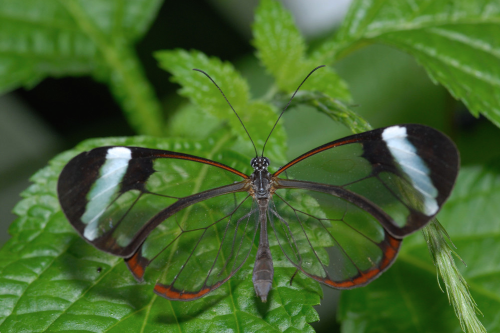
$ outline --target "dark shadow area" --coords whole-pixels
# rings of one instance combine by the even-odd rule
[[[165,2],[151,27],[137,44],[136,49],[146,75],[152,84],[160,100],[175,93],[179,86],[169,81],[170,74],[159,68],[153,55],[154,51],[182,48],[188,50],[197,49],[211,56],[216,56],[225,61],[234,61],[254,51],[249,41],[236,32],[224,18],[206,1],[191,0],[176,2]],[[19,88],[14,92],[43,120],[49,125],[63,141],[60,149],[67,149],[86,139],[93,137],[128,136],[136,134],[126,121],[119,106],[106,85],[98,82],[90,77],[67,77],[58,79],[47,78],[30,90]],[[164,110],[167,117],[174,110]]]

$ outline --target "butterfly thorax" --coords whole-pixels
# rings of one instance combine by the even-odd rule
[[[257,157],[252,159],[251,165],[254,170],[251,176],[252,195],[257,199],[269,199],[272,185],[272,176],[267,169],[270,163],[269,159],[265,157]]]

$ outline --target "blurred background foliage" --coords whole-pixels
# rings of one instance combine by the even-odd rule
[[[21,0],[16,5],[7,0],[0,3],[0,90],[5,93],[0,99],[0,215],[0,233],[2,243],[8,239],[7,227],[16,218],[10,212],[19,198],[18,193],[29,185],[27,179],[57,153],[69,149],[87,138],[142,134],[159,135],[202,137],[203,133],[189,133],[192,124],[210,121],[195,111],[189,113],[187,99],[177,94],[178,85],[170,81],[170,74],[160,69],[153,53],[159,50],[193,49],[232,63],[247,81],[253,98],[266,97],[273,85],[273,77],[259,63],[252,45],[251,26],[258,1],[233,1],[227,0],[163,2],[159,0],[142,0],[137,7],[110,17],[122,17],[123,25],[119,27],[111,21],[96,19],[103,24],[97,32],[84,23],[76,27],[79,6],[85,6],[97,18],[113,8],[103,0],[81,1],[47,1],[45,10],[41,10],[30,0]],[[391,35],[372,45],[369,38],[347,50],[340,49],[330,56],[338,60],[333,67],[350,88],[351,98],[349,106],[375,128],[400,123],[423,123],[447,133],[459,147],[463,166],[484,165],[499,155],[500,130],[484,116],[474,117],[463,103],[454,99],[446,88],[431,81],[426,71],[413,57],[403,52],[397,36]],[[282,2],[293,14],[297,25],[308,41],[308,63],[297,76],[302,77],[315,66],[323,64],[321,57],[313,54],[329,43],[347,11],[350,1],[290,1]],[[283,119],[288,145],[287,158],[292,158],[318,145],[349,134],[350,130],[305,105],[288,111]],[[82,51],[51,58],[50,53],[54,45],[44,45],[44,38],[36,35],[30,25],[39,26],[52,32],[54,37],[75,40],[75,50]],[[324,305],[317,307],[322,320],[314,327],[327,331],[340,328],[331,314],[335,311],[337,292],[326,289]],[[146,104],[150,125],[134,117],[135,108]],[[490,45],[498,60],[498,36]],[[492,82],[497,82],[499,66],[492,69]],[[19,52],[25,46],[42,52]],[[153,119],[166,119],[165,128]],[[90,39],[80,35],[82,30],[91,35]],[[466,6],[464,1],[456,1],[457,7]],[[22,16],[26,18],[21,24],[14,19]],[[495,27],[485,25],[483,29],[494,31]],[[497,8],[489,3],[490,12]],[[382,6],[391,1],[378,1]],[[31,45],[19,45],[27,40]],[[498,98],[498,87],[493,93]],[[442,304],[447,307],[444,295]]]
[[[0,90],[8,93],[1,97],[0,145],[3,156],[0,163],[0,189],[1,235],[6,235],[7,225],[16,217],[9,212],[18,200],[17,193],[27,186],[27,178],[57,152],[72,147],[77,143],[90,137],[118,136],[135,134],[106,85],[86,76],[68,76],[61,72],[56,79],[51,76],[28,89],[6,84]],[[353,109],[375,127],[398,123],[414,122],[427,124],[443,131],[452,137],[459,147],[463,164],[483,163],[496,156],[499,139],[497,128],[483,117],[473,118],[462,103],[453,99],[444,87],[432,83],[425,71],[412,57],[396,49],[382,45],[371,45],[354,52],[334,65],[336,70],[348,84],[353,97]],[[174,117],[176,108],[183,102],[176,96],[177,85],[169,81],[169,74],[159,69],[152,53],[158,50],[180,48],[188,50],[195,49],[233,63],[249,82],[253,97],[262,96],[272,84],[272,79],[258,63],[250,42],[253,11],[258,1],[249,1],[239,5],[236,1],[192,1],[167,5],[159,3],[158,13],[152,20],[150,28],[145,30],[144,37],[135,42],[135,49],[147,77],[161,101],[164,114],[167,118]],[[336,127],[323,114],[293,110],[286,115],[285,125],[289,134],[289,158],[307,149],[331,139],[334,126],[334,137],[340,137],[350,132],[340,126]],[[339,1],[334,5],[324,1],[318,1],[303,7],[299,1],[288,1],[284,4],[292,10],[299,27],[308,39],[312,48],[322,42],[340,23],[350,1]],[[4,64],[0,69],[3,77],[8,69]]]

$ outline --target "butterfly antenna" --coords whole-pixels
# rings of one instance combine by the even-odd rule
[[[199,69],[196,69],[195,67],[194,71],[196,71],[200,72],[209,78],[212,82],[218,89],[221,93],[239,120],[244,129],[253,145],[256,154],[256,158],[258,155],[257,150],[255,145],[249,133],[243,123],[241,119],[232,106],[225,95],[221,89],[211,77],[205,72]]]
[[[287,109],[294,97],[300,88],[313,72],[314,72],[320,68],[325,67],[325,65],[321,65],[313,69],[306,77],[298,87],[283,110],[280,114],[272,129],[267,138],[264,144],[264,146],[262,150],[262,155],[260,156],[263,156],[265,147],[271,135],[280,119],[283,114]]]

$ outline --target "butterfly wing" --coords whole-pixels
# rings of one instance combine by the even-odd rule
[[[292,264],[311,278],[335,288],[346,289],[365,285],[377,277],[390,266],[395,259],[401,243],[401,238],[421,228],[435,216],[450,193],[458,173],[459,156],[454,144],[440,132],[422,125],[401,125],[376,130],[352,136],[323,145],[299,157],[280,169],[273,175],[276,190],[269,208],[269,216],[277,241],[285,255]]]
[[[155,267],[162,272],[158,277],[160,281],[176,280],[179,289],[196,294],[198,285],[212,290],[236,272],[247,257],[251,247],[242,234],[245,227],[251,235],[255,223],[251,202],[248,198],[248,176],[234,169],[216,162],[193,156],[166,151],[134,147],[102,147],[78,155],[65,166],[58,181],[58,194],[63,211],[72,225],[83,238],[100,250],[126,258],[130,270],[138,280],[142,280],[145,268],[157,257],[159,264]],[[187,281],[183,274],[189,271],[192,276],[199,274],[202,283]],[[203,258],[204,262],[212,261],[212,268],[204,264],[196,268],[189,266]],[[229,247],[236,242],[240,243],[238,253],[231,256]],[[165,254],[173,256],[176,260],[163,261]],[[171,275],[176,272],[178,276],[174,279]]]
[[[347,289],[367,284],[378,276],[390,266],[396,257],[401,241],[386,231],[378,221],[378,216],[370,214],[367,209],[333,194],[328,185],[322,186],[314,183],[308,184],[303,182],[297,185],[295,181],[288,181],[287,185],[301,186],[304,188],[282,189],[277,190],[269,207],[270,222],[278,243],[287,259],[296,267],[310,277],[329,286],[341,289]],[[305,189],[309,184],[311,189]]]
[[[458,174],[459,162],[458,152],[452,141],[439,131],[420,125],[398,125],[371,131],[347,137],[321,146],[295,159],[276,172],[273,176],[293,180],[298,180],[331,185],[332,191],[339,191],[357,202],[352,202],[363,208],[370,206],[379,211],[377,219],[392,236],[401,238],[421,228],[434,217],[450,194]],[[281,187],[291,186],[282,182]]]
[[[193,205],[178,212],[163,224],[166,228],[157,228],[144,243],[128,263],[132,271],[135,263],[141,263],[142,267],[150,265],[148,271],[157,271],[159,277],[155,289],[156,293],[168,299],[179,300],[191,300],[199,298],[216,289],[231,278],[243,265],[254,247],[254,239],[258,229],[257,208],[253,202],[253,198],[247,193],[236,193],[215,197]]]

